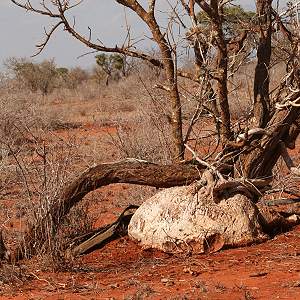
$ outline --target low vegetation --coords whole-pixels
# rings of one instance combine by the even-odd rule
[[[0,197],[0,222],[3,235],[0,257],[14,263],[26,258],[36,258],[42,268],[64,269],[74,263],[75,258],[71,254],[73,241],[79,238],[82,243],[79,248],[93,236],[116,224],[104,228],[96,214],[120,212],[130,204],[140,205],[160,188],[182,186],[187,199],[208,205],[206,213],[213,209],[212,215],[225,216],[224,210],[215,215],[215,209],[220,209],[220,204],[234,199],[243,212],[247,206],[254,220],[244,217],[254,239],[245,242],[256,241],[256,230],[264,240],[299,223],[299,183],[298,154],[295,149],[299,132],[299,97],[300,93],[299,66],[299,24],[295,14],[296,7],[290,3],[282,16],[272,5],[272,1],[262,0],[256,1],[256,12],[248,12],[228,1],[180,1],[170,11],[170,24],[167,29],[159,25],[155,15],[159,10],[155,1],[149,1],[146,9],[138,1],[116,0],[118,4],[132,11],[147,25],[157,49],[155,54],[137,49],[129,34],[123,46],[108,47],[79,34],[66,16],[69,11],[69,1],[53,1],[48,8],[46,1],[36,7],[23,1],[11,0],[17,6],[60,21],[46,35],[45,42],[40,44],[40,52],[59,26],[63,24],[66,31],[89,47],[100,52],[95,57],[95,64],[92,70],[57,66],[54,60],[39,62],[22,58],[9,58],[6,63],[6,72],[0,76]],[[204,252],[214,247],[219,250],[224,246],[239,246],[240,240],[229,243],[227,224],[222,224],[224,231],[208,237],[215,240],[208,246],[209,239],[204,235]],[[135,184],[131,186],[120,186],[117,197],[106,186],[114,183]],[[180,61],[182,43],[189,51],[190,56]],[[187,26],[178,9],[193,21],[191,27]],[[271,203],[278,198],[284,205],[274,209]],[[169,234],[162,228],[166,235],[166,244],[171,243]],[[233,207],[231,221],[235,222],[236,213]],[[172,242],[172,250],[180,244]],[[181,197],[166,198],[168,202]],[[98,203],[108,201],[102,208]],[[197,195],[201,195],[201,201],[196,200]],[[183,27],[177,33],[176,26]],[[95,227],[102,227],[96,233]]]

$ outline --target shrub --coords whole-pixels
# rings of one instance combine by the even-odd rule
[[[45,95],[53,91],[55,87],[55,81],[57,76],[57,72],[56,67],[54,60],[45,60],[40,63],[35,63],[25,58],[9,58],[6,63],[8,70],[12,72],[12,74],[19,84],[24,87],[29,89],[33,92],[41,91],[43,95]]]
[[[86,71],[79,67],[77,67],[69,69],[62,67],[56,69],[57,73],[58,86],[64,88],[66,88],[75,90],[81,84],[89,79],[89,75]]]

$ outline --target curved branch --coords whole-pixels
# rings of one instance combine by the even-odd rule
[[[29,257],[37,253],[40,248],[36,243],[37,240],[41,246],[46,240],[45,227],[50,218],[54,225],[54,234],[58,227],[62,218],[69,213],[70,209],[83,199],[86,194],[101,187],[116,183],[124,183],[151,186],[159,188],[166,188],[176,186],[187,185],[199,179],[202,175],[200,170],[204,167],[199,166],[182,164],[163,165],[159,165],[145,161],[133,159],[127,159],[122,161],[111,163],[101,164],[89,169],[73,181],[68,184],[61,192],[57,199],[49,210],[48,214],[42,218],[39,222],[30,228],[24,236],[24,241],[15,252],[13,260],[19,260],[25,257]]]
[[[158,59],[139,51],[130,50],[129,47],[117,47],[119,46],[111,47],[101,46],[90,41],[90,39],[85,37],[77,32],[67,19],[65,15],[65,12],[75,6],[66,7],[68,6],[63,5],[61,1],[57,1],[56,6],[59,12],[58,14],[54,13],[44,6],[44,10],[40,9],[34,8],[29,1],[24,4],[22,4],[15,0],[11,0],[11,2],[20,7],[26,10],[39,14],[48,16],[52,18],[57,18],[61,20],[58,24],[53,27],[50,32],[50,35],[46,33],[46,38],[44,42],[37,46],[40,50],[34,56],[38,55],[45,47],[47,44],[51,35],[55,32],[59,25],[64,24],[65,28],[71,35],[84,44],[88,47],[95,50],[100,51],[111,53],[117,53],[126,55],[144,60],[149,62],[153,65],[157,67],[164,68],[164,64]]]
[[[37,53],[31,56],[34,57],[40,54],[44,49],[48,43],[51,37],[56,30],[60,25],[63,25],[63,22],[61,21],[59,22],[51,28],[50,32],[47,32],[45,28],[45,33],[46,37],[45,40],[41,43],[36,45],[36,46],[38,49]]]

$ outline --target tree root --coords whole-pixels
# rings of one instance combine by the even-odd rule
[[[220,201],[224,195],[225,191],[227,191],[227,196],[239,193],[245,194],[248,198],[252,199],[255,196],[261,196],[262,194],[261,189],[264,189],[271,183],[272,179],[254,179],[248,180],[241,178],[236,178],[238,179],[233,179],[225,181],[221,181],[217,182],[213,189],[213,197],[216,201]]]

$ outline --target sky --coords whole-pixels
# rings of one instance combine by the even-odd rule
[[[16,6],[9,0],[0,0],[0,38],[1,42],[0,53],[0,70],[4,70],[3,62],[10,57],[29,57],[36,53],[36,49],[35,45],[43,40],[44,32],[44,27],[49,29],[53,21],[47,17],[28,12]],[[70,17],[75,17],[76,25],[80,32],[88,34],[88,26],[92,28],[93,39],[98,39],[108,46],[114,46],[123,42],[125,29],[125,12],[124,8],[113,0],[84,0],[79,6],[71,11]],[[86,55],[79,58],[78,57],[91,51],[72,37],[66,32],[59,30],[52,38],[42,53],[35,58],[36,61],[40,61],[54,58],[57,65],[66,67],[79,66],[86,68],[90,68],[95,62],[94,58],[95,54]],[[132,36],[142,40],[138,46],[142,48],[151,48],[152,46],[147,30],[134,14],[126,10],[126,14],[127,22],[132,29]],[[164,12],[169,8],[167,0],[158,0],[159,9],[158,18],[162,23],[166,18]],[[241,0],[235,2],[249,10],[254,8],[254,1]],[[40,0],[31,0],[32,4],[40,3]],[[140,0],[144,4],[148,2],[145,0]]]

